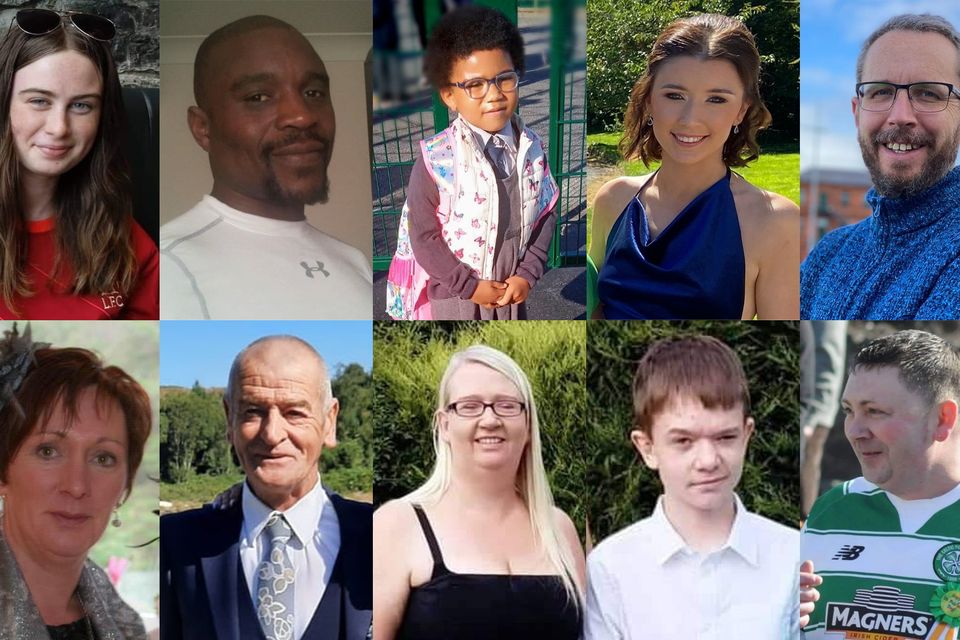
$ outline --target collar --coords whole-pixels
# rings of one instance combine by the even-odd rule
[[[870,189],[866,195],[866,200],[873,212],[872,223],[878,232],[896,235],[912,232],[935,223],[946,216],[960,211],[960,167],[954,167],[940,181],[916,195],[896,198],[879,195],[875,189]]]
[[[698,552],[690,548],[665,515],[662,496],[658,499],[654,512],[651,517],[652,533],[649,543],[657,564],[664,565],[677,554],[694,555]],[[754,566],[758,565],[759,545],[753,531],[749,528],[748,513],[738,495],[734,493],[735,507],[735,516],[728,539],[715,553],[720,553],[728,549],[732,551]]]
[[[321,516],[329,501],[320,481],[319,472],[315,487],[290,508],[282,512],[293,532],[294,536],[301,547],[313,539],[318,532]],[[248,483],[244,481],[241,503],[243,515],[243,528],[241,538],[241,546],[254,546],[274,509],[262,502],[252,491]]]
[[[502,140],[511,154],[516,155],[517,151],[517,145],[513,127],[515,115],[501,130],[495,133],[490,133],[472,124],[465,119],[461,118],[473,133],[480,149],[485,149],[491,138],[495,135]]]
[[[223,219],[233,226],[249,232],[274,236],[302,236],[305,227],[310,225],[304,220],[291,221],[274,219],[243,212],[229,206],[211,195],[207,194],[203,196],[202,202],[209,207]]]
[[[52,216],[38,220],[26,220],[26,229],[29,234],[39,234],[49,232],[53,230],[55,226],[55,218]]]

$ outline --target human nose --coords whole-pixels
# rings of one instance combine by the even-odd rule
[[[89,470],[84,459],[78,456],[69,456],[61,470],[59,487],[60,491],[74,498],[82,498],[89,493]]]
[[[851,412],[846,415],[844,422],[844,428],[845,434],[850,441],[868,438],[872,436],[871,432],[863,419]]]
[[[704,470],[710,470],[716,468],[720,462],[719,449],[711,439],[703,438],[696,445],[694,463],[697,469]]]
[[[273,406],[265,415],[260,427],[259,438],[267,445],[271,447],[281,443],[286,437],[285,421],[278,408]]]
[[[908,124],[912,124],[916,122],[916,115],[909,97],[908,90],[904,88],[897,88],[894,100],[887,114],[889,123],[899,125]]]
[[[499,426],[500,422],[500,417],[495,412],[492,404],[488,404],[483,407],[481,414],[477,418],[478,422],[481,426],[486,425],[495,426]]]
[[[49,111],[46,119],[45,130],[47,134],[57,138],[64,137],[68,134],[70,129],[69,116],[66,108],[54,108]]]
[[[308,99],[300,92],[291,91],[284,94],[280,100],[277,116],[277,128],[293,127],[301,129],[310,128],[316,124],[318,117],[316,108],[308,103]]]

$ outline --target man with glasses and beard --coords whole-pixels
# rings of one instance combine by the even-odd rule
[[[891,18],[870,35],[858,56],[856,95],[851,101],[860,147],[875,186],[865,197],[874,214],[865,220],[830,232],[816,245],[801,267],[801,317],[811,319],[942,319],[960,316],[960,169],[954,169],[960,138],[960,36],[951,24],[940,16],[907,14]]]
[[[328,187],[327,170],[334,144],[335,117],[330,95],[330,81],[323,63],[306,38],[289,24],[267,16],[249,16],[231,23],[208,35],[199,48],[194,67],[194,105],[188,109],[188,124],[195,141],[208,153],[214,181],[212,191],[192,209],[161,228],[161,318],[166,319],[361,319],[370,318],[372,277],[368,261],[360,251],[325,234],[306,223],[304,205],[327,202]]]

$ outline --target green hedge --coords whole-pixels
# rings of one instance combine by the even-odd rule
[[[632,86],[645,69],[647,56],[657,36],[667,25],[677,19],[701,13],[717,13],[741,18],[754,35],[761,57],[761,94],[773,117],[772,129],[763,137],[763,142],[799,141],[799,2],[794,0],[645,0],[587,0],[587,82],[588,132],[594,133],[619,129]]]
[[[529,321],[513,323],[433,322],[415,323],[374,323],[375,448],[374,477],[374,503],[378,504],[410,492],[422,483],[432,470],[434,459],[431,435],[432,421],[440,379],[452,353],[474,344],[485,344],[509,354],[527,374],[533,387],[539,415],[545,465],[557,504],[569,514],[582,530],[585,514],[582,497],[584,486],[583,444],[585,438],[584,419],[586,402],[584,372],[585,358],[585,323],[573,321]]]
[[[650,514],[661,491],[658,477],[643,465],[628,438],[632,417],[631,383],[637,363],[654,340],[678,335],[706,334],[714,336],[730,345],[742,360],[748,380],[756,425],[738,492],[748,509],[791,526],[799,523],[799,435],[797,423],[799,412],[799,341],[796,323],[695,321],[673,322],[605,322],[590,322],[587,339],[588,437],[582,448],[586,456],[587,511],[592,534],[596,541]]]

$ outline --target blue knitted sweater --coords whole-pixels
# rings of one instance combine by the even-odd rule
[[[960,319],[960,168],[954,168],[939,182],[916,196],[895,199],[881,196],[871,189],[865,197],[874,215],[858,223],[837,229],[823,237],[801,266],[801,319]]]

